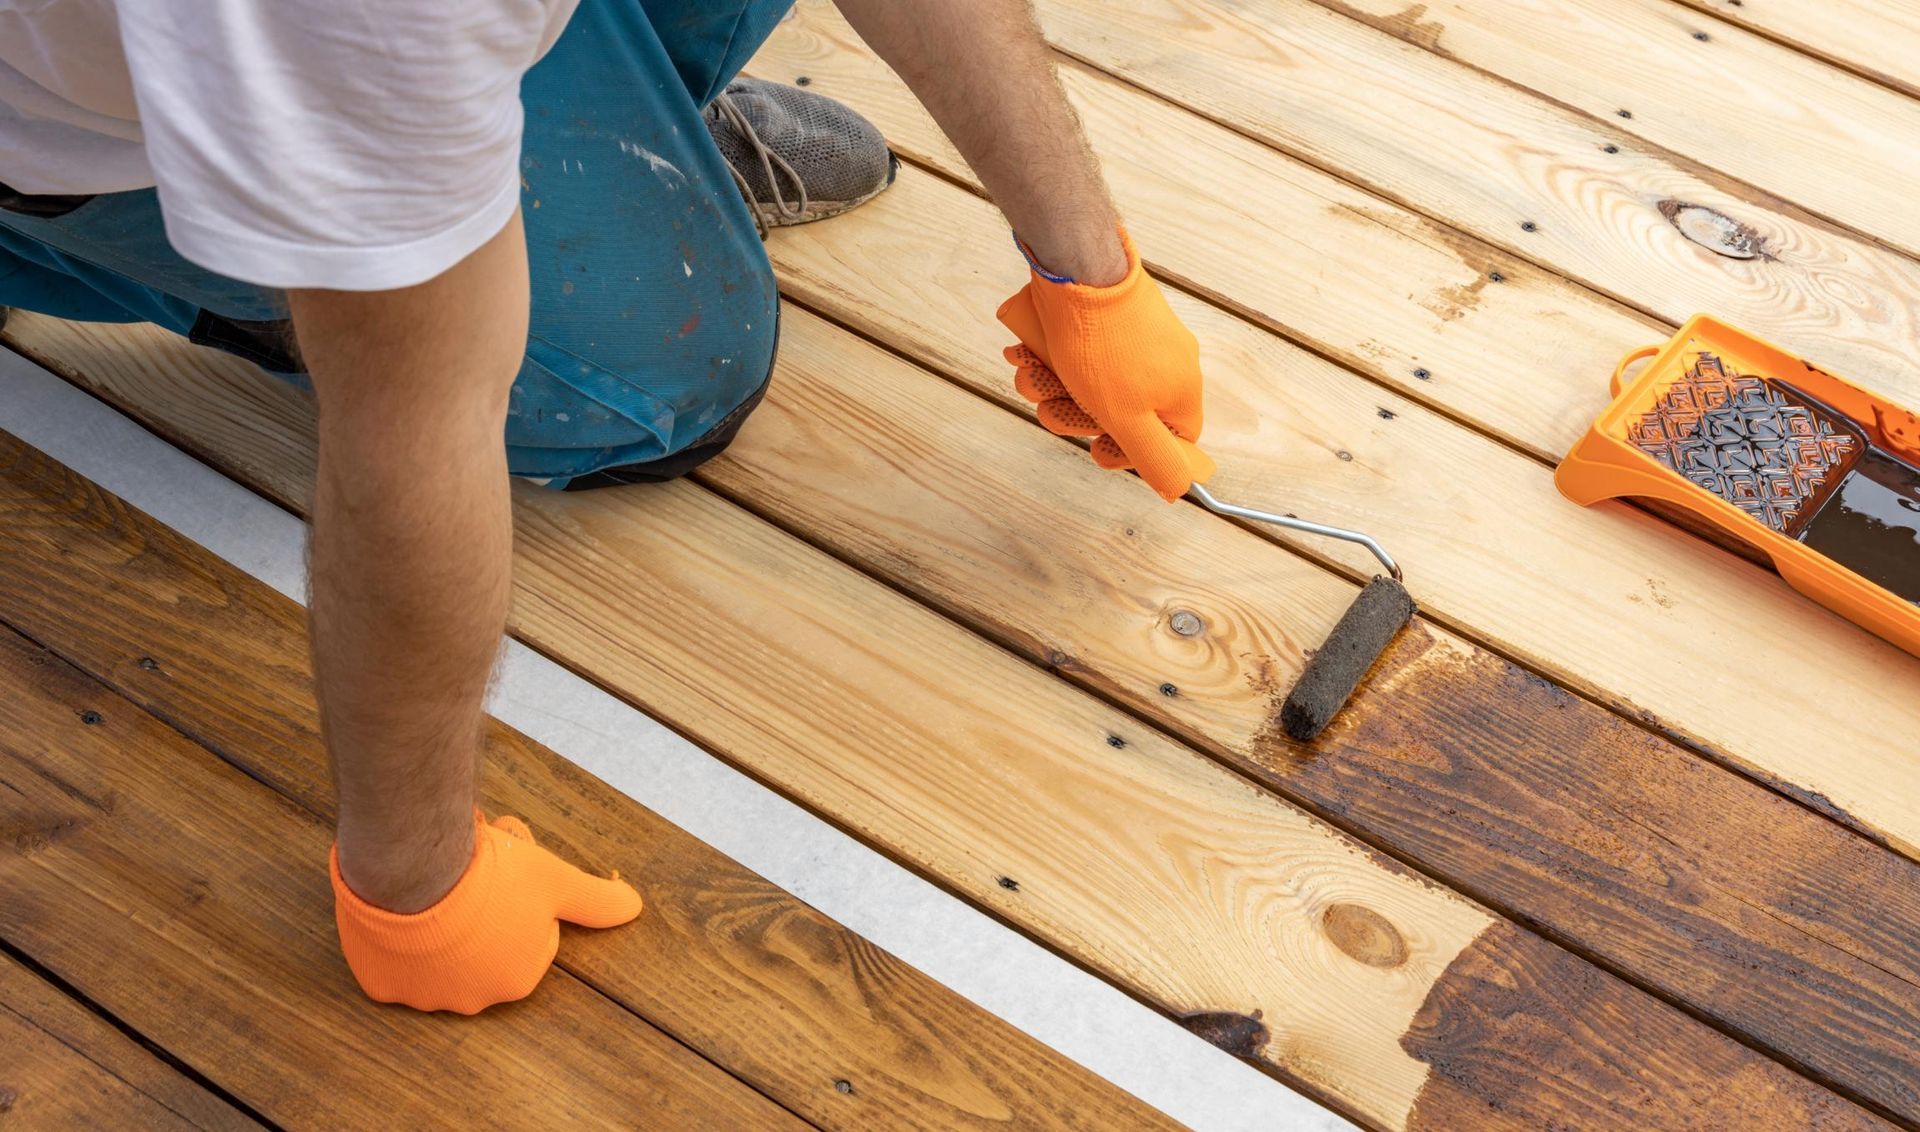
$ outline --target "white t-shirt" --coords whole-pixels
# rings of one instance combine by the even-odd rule
[[[377,290],[412,285],[441,273],[497,233],[518,205],[521,130],[520,78],[558,37],[578,0],[0,0],[0,182],[26,194],[90,194],[157,186],[169,240],[183,256],[213,271],[263,286]]]

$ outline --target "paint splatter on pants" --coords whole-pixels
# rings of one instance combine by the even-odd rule
[[[702,121],[701,110],[731,80],[784,14],[792,0],[583,0],[562,37],[524,80],[523,199],[532,282],[531,328],[525,358],[512,393],[505,439],[512,473],[572,488],[672,478],[720,451],[758,401],[770,376],[777,336],[777,288],[753,221]],[[297,379],[300,367],[285,323],[285,295],[211,273],[182,259],[167,242],[153,189],[80,198],[14,198],[0,186],[0,304],[85,321],[155,323]]]

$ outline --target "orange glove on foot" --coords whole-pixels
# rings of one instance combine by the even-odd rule
[[[1034,264],[1029,284],[999,307],[998,317],[1022,342],[1005,353],[1016,367],[1015,388],[1036,404],[1039,423],[1058,435],[1096,436],[1091,455],[1102,468],[1132,468],[1165,499],[1173,501],[1213,474],[1215,463],[1196,446],[1202,423],[1202,385],[1197,341],[1170,308],[1154,280],[1145,271],[1124,227],[1118,232],[1128,260],[1127,276],[1112,286],[1094,287],[1048,277]]]
[[[329,859],[342,952],[363,991],[377,1001],[403,1004],[422,1010],[446,1010],[472,1015],[493,1004],[524,998],[534,990],[549,968],[558,948],[559,920],[600,929],[632,921],[643,908],[638,892],[617,878],[604,879],[589,875],[536,844],[528,827],[518,817],[502,816],[490,825],[476,812],[476,845],[472,860],[456,886],[434,906],[412,915],[390,912],[366,903],[348,888],[339,871],[337,846]]]

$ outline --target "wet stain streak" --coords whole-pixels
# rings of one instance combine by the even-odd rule
[[[1867,1111],[1512,924],[1497,923],[1460,954],[1436,982],[1400,1044],[1432,1070],[1405,1124],[1410,1129],[1676,1128],[1823,1129],[1886,1127]]]

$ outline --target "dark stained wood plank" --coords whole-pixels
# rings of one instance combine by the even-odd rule
[[[1085,962],[1109,969],[1175,1014],[1207,1014],[1205,1030],[1230,1048],[1331,1095],[1385,1128],[1582,1127],[1621,1123],[1645,1127],[1879,1127],[1874,1117],[1673,1009],[1313,822],[1298,826],[1282,807],[1115,712],[1101,710],[1029,668],[1010,669],[889,591],[682,489],[569,497],[523,491],[519,629],[704,742],[858,820],[875,840],[917,857],[979,812],[1001,838],[953,863],[934,854],[929,871],[1012,918],[1034,917]],[[154,421],[200,420],[205,454],[289,502],[302,498],[310,460],[303,403],[259,374],[222,365],[153,380],[175,363],[142,356],[142,378],[113,383]],[[1118,901],[1128,929],[1088,948],[1078,909],[1092,901]],[[216,381],[220,394],[181,400],[173,380]],[[1161,879],[1171,863],[1193,861],[1199,872],[1171,888]],[[901,798],[879,805],[848,790],[856,780]],[[922,750],[940,758],[907,775],[896,764]],[[999,832],[1032,811],[1046,815],[1042,825]],[[1501,1063],[1525,1065],[1530,1076],[1489,1072]],[[1084,457],[1067,449],[1057,467],[1081,468]],[[990,744],[992,758],[972,768],[978,742]],[[1098,838],[1090,856],[1073,839]],[[904,834],[892,812],[913,815]],[[820,747],[824,763],[796,757]]]
[[[1559,951],[1538,937],[1502,922],[1442,975],[1402,1043],[1433,1070],[1409,1120],[1411,1127],[1438,1129],[1642,1129],[1653,1127],[1741,1130],[1771,1126],[1798,1129],[1886,1126],[1823,1090],[1810,1093],[1783,1085],[1775,1065],[1731,1043],[1700,1043],[1697,1025],[1675,1012],[1648,1013],[1620,995],[1621,985],[1592,967],[1567,965]],[[1657,1052],[1656,1056],[1629,1065],[1610,1054],[1624,1045]],[[1544,1018],[1565,1019],[1566,1024],[1540,1025]]]
[[[641,888],[648,910],[619,931],[571,934],[561,964],[789,1107],[829,1127],[1173,1128],[1163,1115],[874,946],[518,732],[490,720],[484,789],[490,809],[525,816],[544,842],[575,861],[616,863]],[[333,810],[310,685],[304,614],[297,605],[102,493],[55,462],[5,437],[0,443],[0,616],[319,816]]]
[[[0,937],[276,1123],[318,1127],[417,1127],[446,1123],[536,1126],[637,1124],[716,1129],[805,1127],[804,1123],[582,982],[556,971],[532,998],[473,1017],[435,1016],[370,1003],[355,988],[335,945],[324,861],[331,834],[323,823],[9,628],[0,632],[0,784]]]
[[[257,1130],[258,1124],[160,1059],[14,959],[0,953],[0,1062],[0,1128],[111,1128]]]
[[[1920,1116],[1920,866],[1487,653],[1463,654],[1418,626],[1391,650],[1336,728],[1309,749],[1270,732],[1245,757],[1251,773],[1471,890],[1803,1070],[1911,1122]]]

